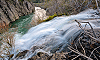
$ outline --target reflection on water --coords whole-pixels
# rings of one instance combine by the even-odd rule
[[[0,37],[0,58],[6,59],[4,58],[6,57],[10,57],[8,56],[12,53],[11,52],[13,52],[14,45],[16,37],[15,39],[14,37],[15,35],[20,34],[21,35],[26,33],[30,27],[34,26],[30,24],[31,20],[32,20],[33,14],[31,14],[29,15],[23,16],[19,18],[19,19],[12,23],[8,26],[1,28],[0,27],[0,31],[1,29],[0,34],[1,32]],[[19,36],[19,38],[20,38],[20,37]],[[18,38],[17,37],[17,39],[18,39]],[[11,50],[12,50],[13,51],[11,51]]]

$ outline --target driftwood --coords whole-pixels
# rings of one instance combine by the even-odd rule
[[[87,31],[85,31],[80,23],[80,22],[79,22],[76,20],[75,20],[78,24],[81,29],[83,30],[85,34],[89,36],[91,38],[99,42],[100,42],[100,39],[97,39],[94,31],[93,28],[89,22],[81,22],[82,23],[88,23],[89,24],[94,35],[94,37],[93,37],[90,35],[85,32]]]
[[[77,51],[76,49],[76,52],[74,48],[74,50],[68,47],[70,50],[80,55],[77,56],[81,56],[85,57],[90,60],[94,60],[92,59],[89,57],[88,57],[85,55]],[[74,59],[75,59],[75,58],[74,57]]]
[[[75,20],[78,24],[81,29],[83,30],[81,34],[73,41],[72,42],[69,46],[68,44],[68,49],[73,52],[70,53],[66,55],[68,55],[68,59],[71,60],[100,60],[100,37],[96,36],[95,30],[93,29],[92,25],[88,22],[79,22],[76,20]],[[82,27],[81,23],[86,23],[90,25],[91,29],[92,32],[87,32],[87,30],[86,30]],[[74,57],[72,57],[72,55],[77,55]],[[100,32],[98,32],[96,33],[100,33]]]

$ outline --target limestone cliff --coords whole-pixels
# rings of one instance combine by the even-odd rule
[[[11,22],[15,21],[15,20],[19,19],[20,16],[23,16],[31,13],[34,12],[34,4],[33,6],[32,2],[25,0],[21,1],[23,0],[19,1],[21,0],[0,0],[0,27],[3,26],[7,25]]]

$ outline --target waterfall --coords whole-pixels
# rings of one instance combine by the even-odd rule
[[[76,38],[80,33],[82,31],[79,27],[77,23],[74,21],[75,19],[79,21],[81,21],[90,22],[90,23],[94,29],[96,28],[100,28],[100,16],[96,14],[98,13],[97,11],[92,9],[89,9],[76,15],[67,16],[61,17],[56,17],[50,21],[46,22],[44,22],[34,27],[30,28],[28,32],[21,37],[20,39],[16,40],[15,41],[15,48],[13,53],[11,54],[15,54],[15,57],[17,53],[27,50],[29,50],[29,52],[25,55],[27,55],[25,59],[24,57],[23,60],[25,60],[26,58],[26,60],[35,54],[40,51],[45,52],[49,54],[57,52],[65,51],[66,49],[67,43],[68,45],[70,41],[68,40],[72,39],[72,40]],[[85,24],[87,23],[82,23],[82,26],[85,27]],[[89,29],[90,27],[88,24],[86,28]],[[37,47],[35,50],[34,47]],[[34,52],[30,52],[32,51],[34,50]],[[15,37],[16,39],[16,36]]]

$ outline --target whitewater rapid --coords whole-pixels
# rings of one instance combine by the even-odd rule
[[[16,53],[21,52],[25,50],[32,50],[32,49],[34,46],[41,47],[41,48],[36,49],[35,52],[41,51],[43,52],[52,53],[64,51],[66,50],[67,43],[68,45],[71,39],[72,40],[76,38],[80,33],[82,31],[79,27],[77,23],[76,24],[75,20],[82,21],[89,21],[93,28],[99,28],[100,26],[100,16],[96,14],[98,14],[98,12],[97,11],[92,9],[89,9],[76,15],[66,16],[60,17],[56,17],[50,21],[46,22],[44,22],[36,26],[29,29],[29,31],[20,38],[16,40],[15,41],[15,45],[14,52],[11,52],[15,54],[16,52],[18,52]],[[29,57],[27,54],[28,58],[23,58],[26,59],[27,59],[33,55],[33,53],[29,53]],[[86,23],[82,23],[83,28],[84,27]],[[87,23],[87,27],[85,28],[90,28],[90,27]],[[15,37],[16,38],[17,38],[16,34]],[[95,20],[97,21],[94,21]],[[99,25],[96,25],[97,24]]]

